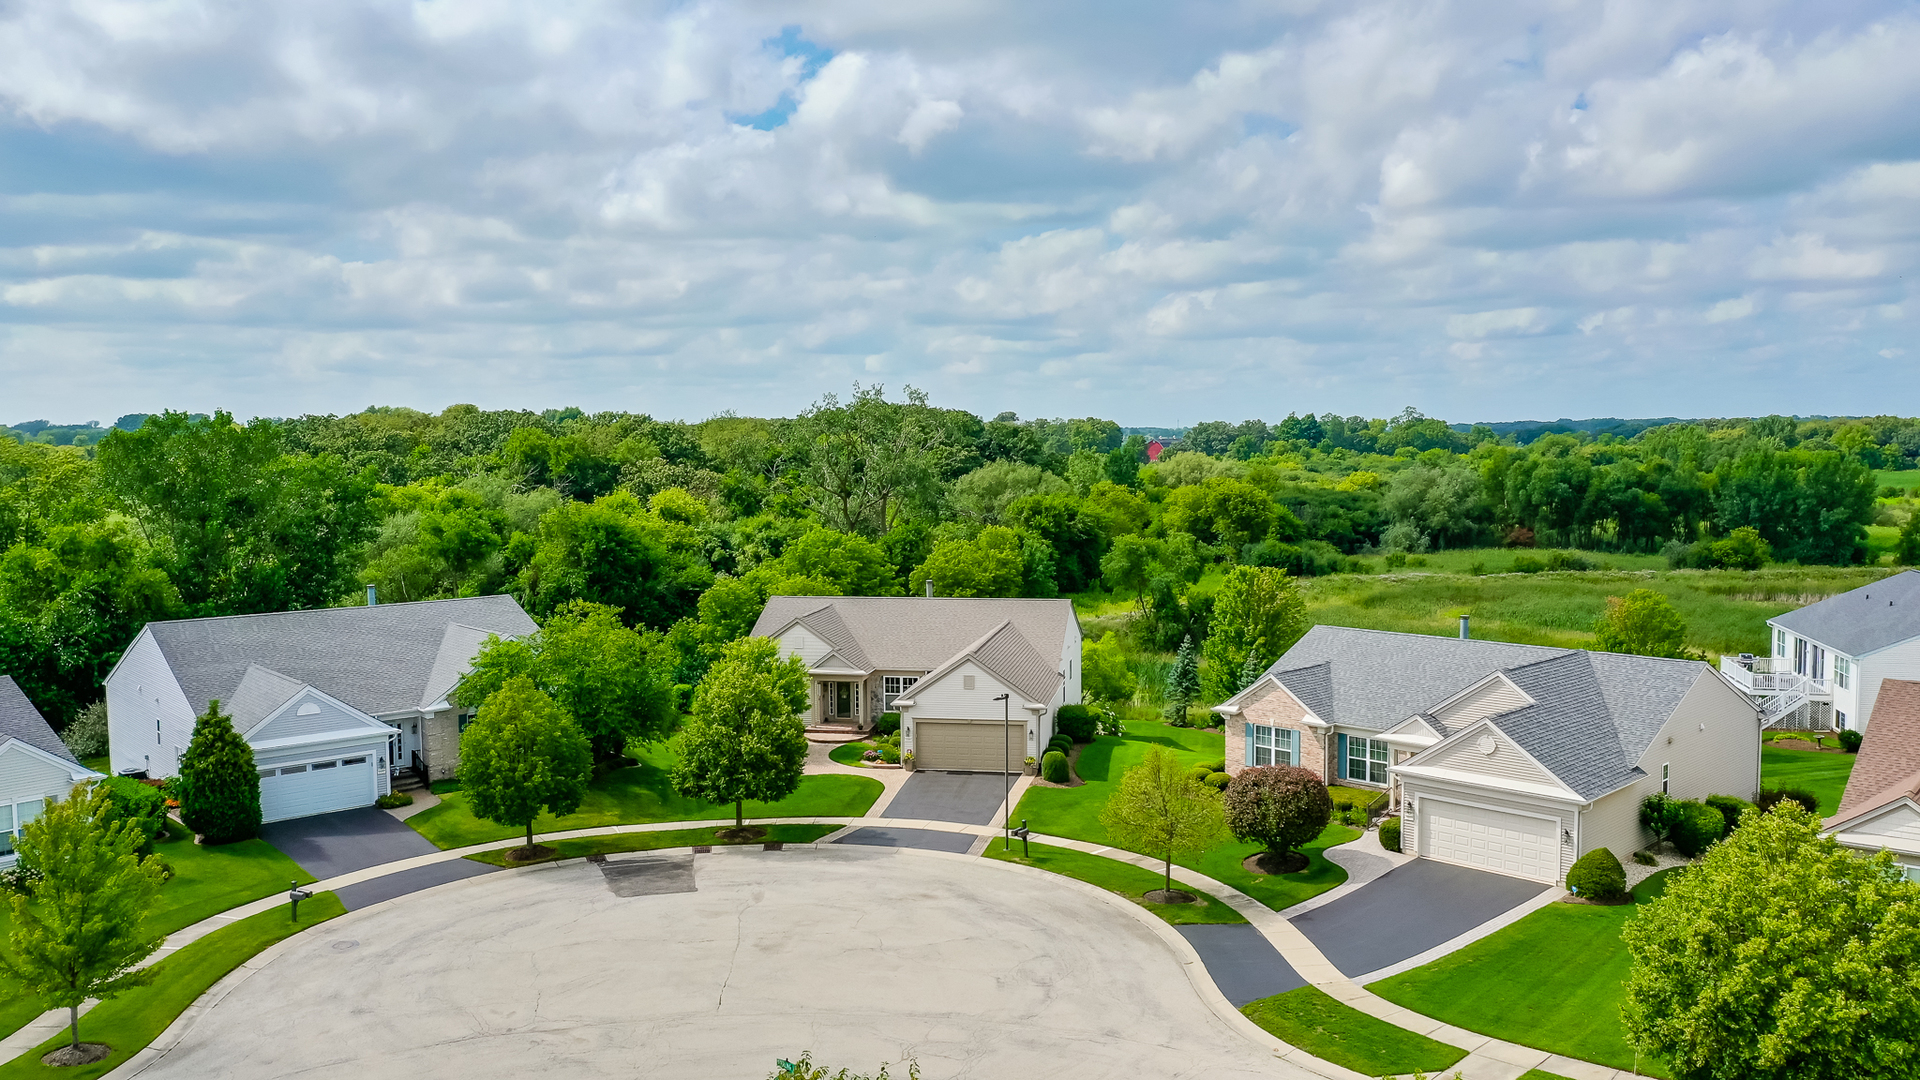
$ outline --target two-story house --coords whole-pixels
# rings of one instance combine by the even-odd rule
[[[1623,857],[1652,840],[1638,822],[1641,800],[1656,791],[1691,800],[1719,793],[1751,798],[1759,787],[1759,742],[1755,708],[1740,691],[1705,663],[1316,625],[1252,685],[1214,709],[1226,719],[1228,772],[1278,763],[1309,769],[1330,784],[1386,790],[1402,815],[1403,852],[1544,882],[1560,882],[1579,856],[1602,846]]]
[[[1720,669],[1759,702],[1766,726],[1799,729],[1867,729],[1882,682],[1887,679],[1920,679],[1920,571],[1909,570],[1781,615],[1768,621],[1772,655],[1768,657],[1726,657]]]
[[[962,771],[1016,771],[1052,737],[1054,716],[1060,706],[1081,702],[1080,670],[1081,632],[1070,600],[986,598],[777,596],[770,598],[751,633],[779,640],[783,653],[804,659],[813,681],[809,723],[816,727],[868,730],[882,713],[900,713],[903,751],[912,753],[915,768]]]

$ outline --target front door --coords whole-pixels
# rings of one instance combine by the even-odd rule
[[[410,768],[414,765],[415,756],[421,753],[420,721],[417,717],[387,723],[396,730],[395,747],[395,755],[392,764],[393,769],[398,770]]]
[[[840,681],[833,684],[833,692],[832,696],[833,708],[832,715],[835,720],[851,720],[853,716],[853,686],[851,682]]]

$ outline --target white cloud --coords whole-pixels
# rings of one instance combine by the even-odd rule
[[[1818,379],[1822,359],[1850,350],[1892,360],[1920,277],[1919,16],[1894,0],[1830,6],[1634,0],[1602,5],[1358,3],[1125,11],[982,4],[607,5],[596,0],[347,0],[333,4],[17,0],[0,17],[0,154],[19,163],[0,199],[0,374],[15,419],[215,405],[274,415],[395,403],[636,407],[667,415],[791,410],[858,377],[914,383],[957,406],[1167,422],[1306,409],[1385,415],[1408,403],[1464,421],[1525,415],[1920,411],[1920,384]],[[1709,373],[1732,357],[1779,374],[1733,394]]]

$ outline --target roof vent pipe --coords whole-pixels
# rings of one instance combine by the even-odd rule
[[[925,595],[928,598],[933,598],[935,594],[934,591],[934,583],[930,576],[924,583]]]
[[[1470,638],[1469,625],[1469,615],[1463,613],[1459,618],[1459,631],[1458,635],[1460,639],[1465,640]]]
[[[376,585],[370,584],[366,586],[366,606],[372,607],[377,605],[376,589]]]

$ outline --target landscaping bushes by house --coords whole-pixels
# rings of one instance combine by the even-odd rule
[[[1092,706],[1081,704],[1062,705],[1055,713],[1055,726],[1057,731],[1077,743],[1091,742],[1097,734],[1097,726],[1101,717],[1099,711]]]
[[[1601,847],[1593,850],[1580,857],[1569,871],[1566,880],[1567,888],[1580,898],[1603,902],[1623,901],[1627,895],[1625,870],[1619,859],[1607,848]]]
[[[1396,852],[1401,850],[1401,820],[1399,816],[1392,816],[1382,820],[1379,827],[1379,841],[1382,847],[1388,851]]]
[[[1063,784],[1067,783],[1070,777],[1066,755],[1057,750],[1049,750],[1043,757],[1041,763],[1041,777],[1050,783]]]
[[[1754,804],[1738,797],[1726,795],[1709,795],[1705,801],[1706,805],[1713,808],[1722,815],[1725,825],[1725,834],[1730,835],[1739,824],[1740,816],[1745,810],[1752,808]]]
[[[1697,858],[1713,844],[1723,838],[1726,832],[1725,820],[1720,811],[1703,803],[1690,800],[1680,803],[1670,838],[1678,851],[1687,858]]]
[[[1782,787],[1764,789],[1756,796],[1755,805],[1763,811],[1770,811],[1782,801],[1790,801],[1813,813],[1819,813],[1820,799],[1811,792],[1801,788]]]

